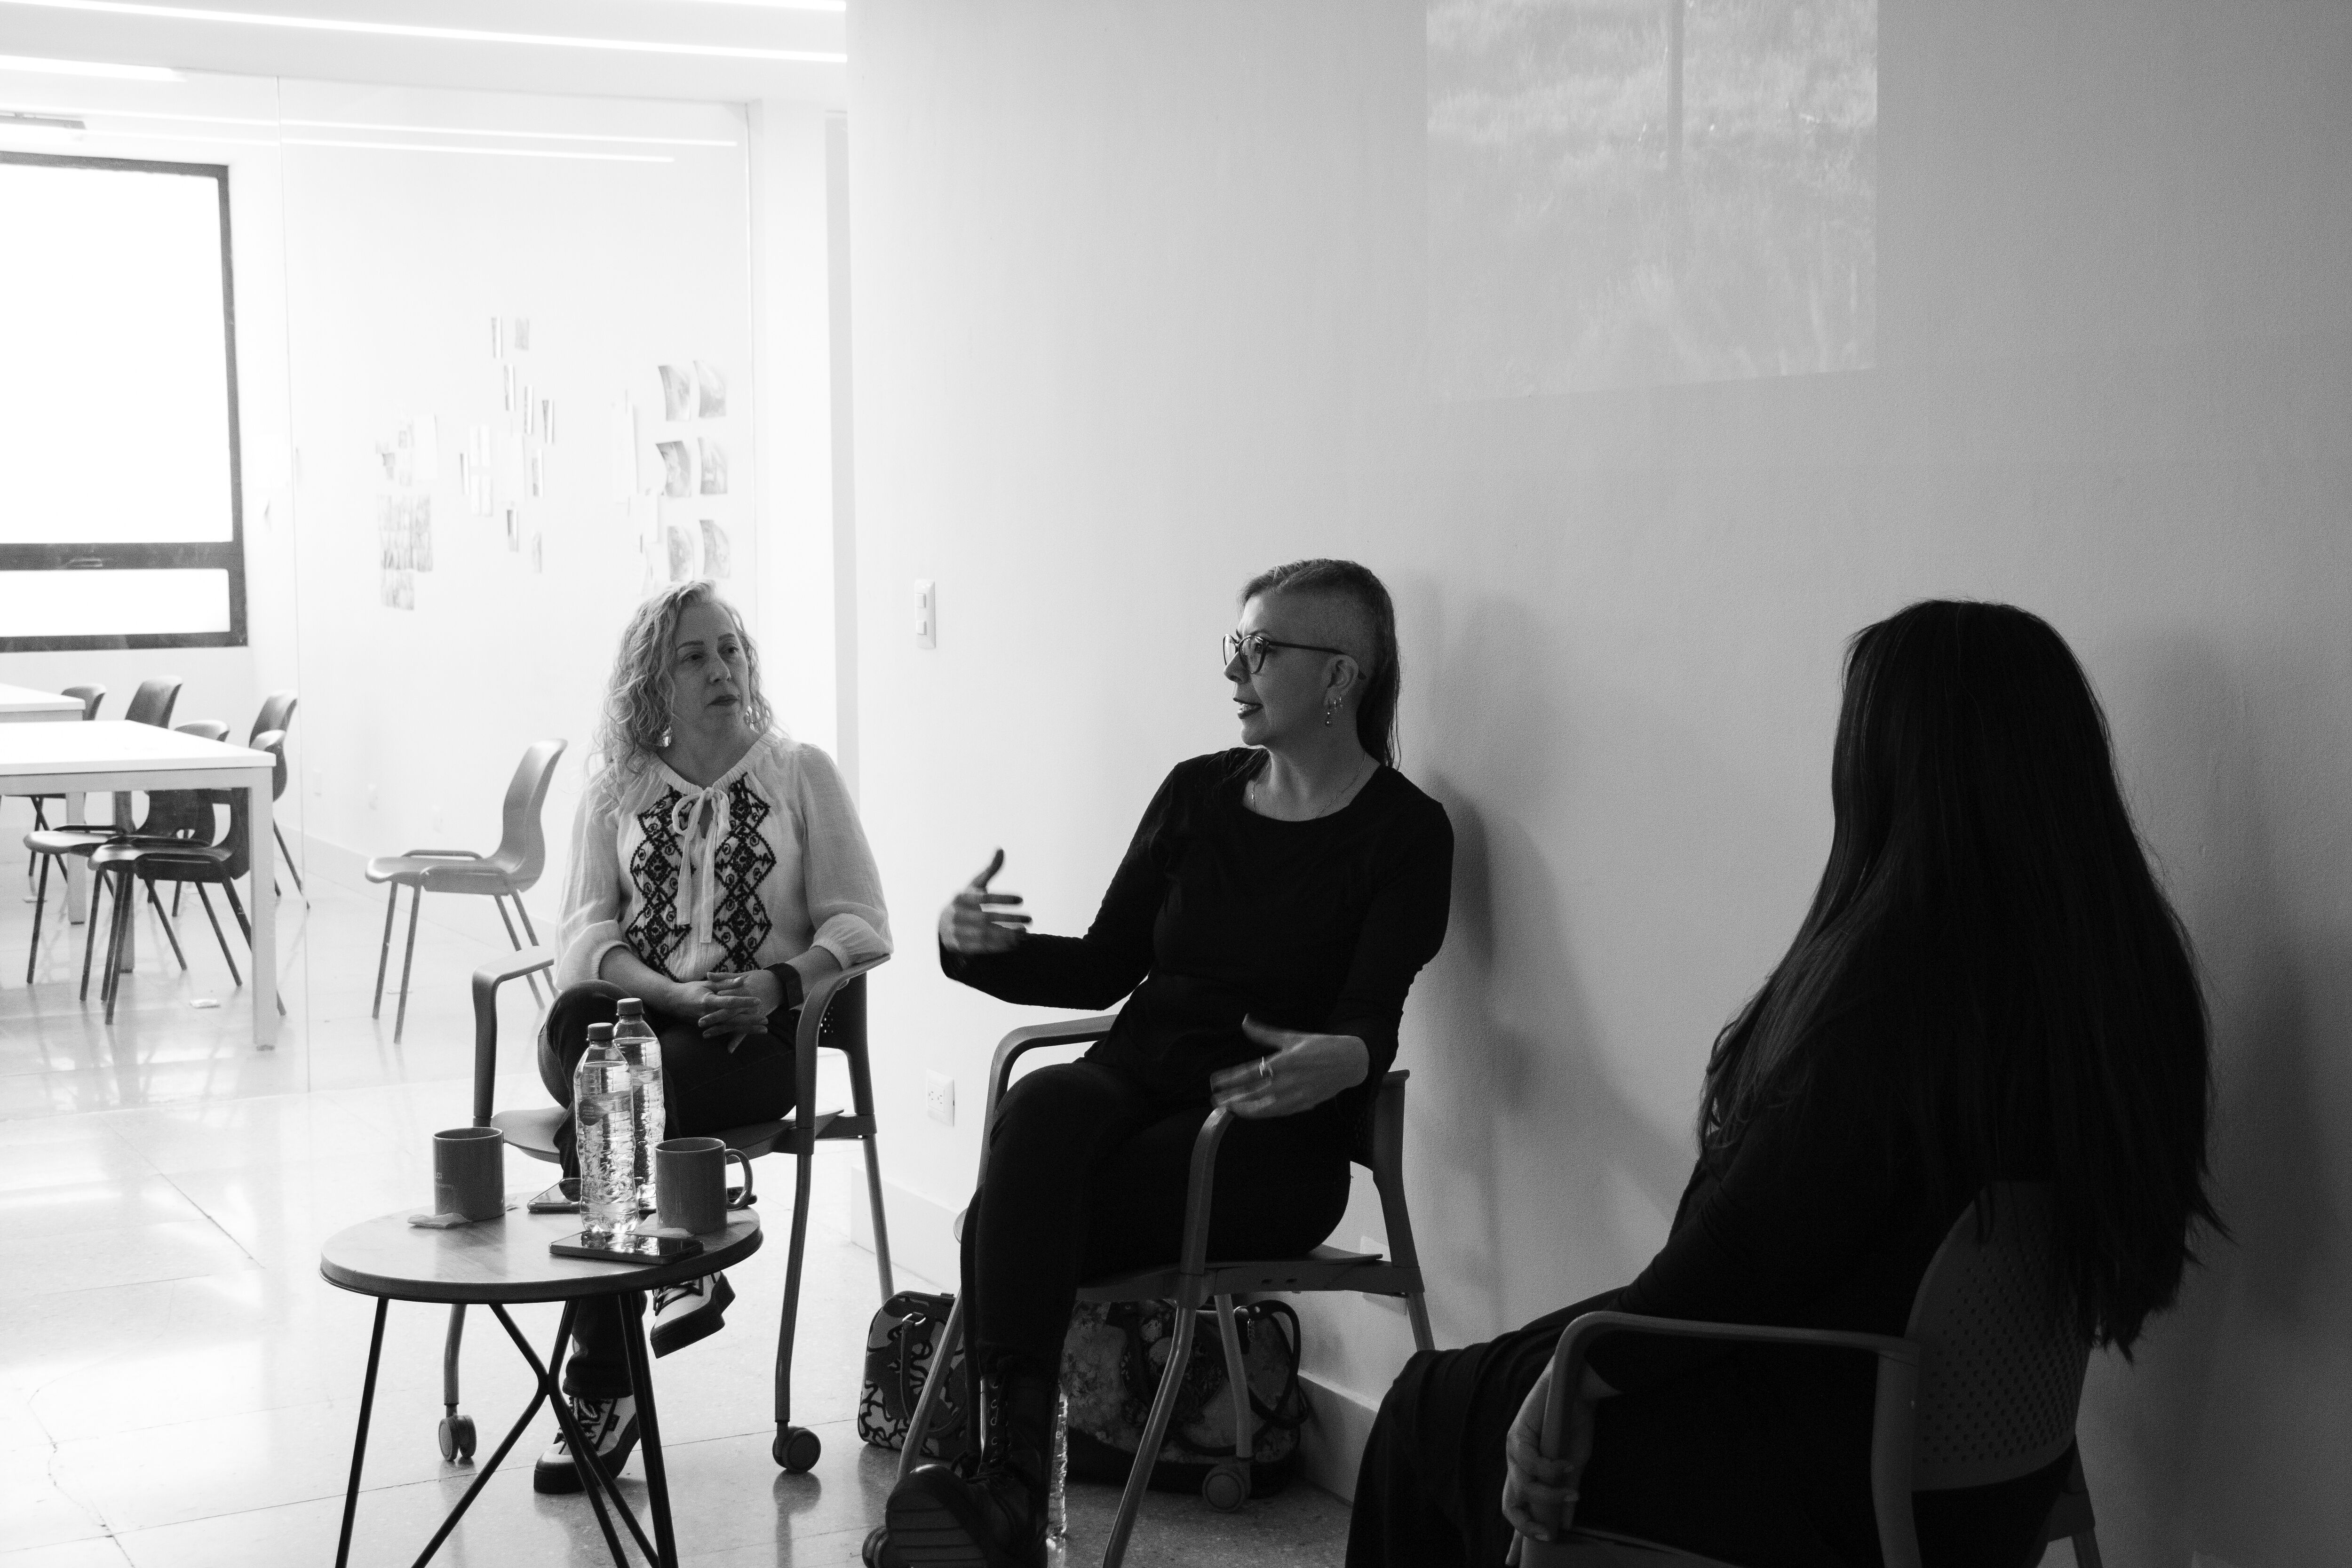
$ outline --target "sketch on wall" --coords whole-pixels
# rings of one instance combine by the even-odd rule
[[[415,574],[434,569],[430,495],[408,492],[379,496],[378,500],[380,602],[383,607],[415,610]]]
[[[698,414],[700,418],[724,417],[728,412],[726,382],[722,371],[707,362],[696,361],[695,367],[698,394]]]
[[[668,422],[677,422],[693,417],[696,395],[695,384],[689,370],[667,364],[657,366],[664,399],[664,419]]]
[[[674,500],[692,495],[694,487],[693,461],[688,442],[682,440],[665,440],[656,444],[664,464],[664,495]]]
[[[732,574],[729,538],[723,527],[714,520],[703,519],[699,523],[701,536],[703,575],[715,578],[727,578]]]
[[[706,496],[725,495],[728,490],[727,458],[723,446],[710,437],[700,437],[698,442],[699,453],[699,493]]]
[[[1470,399],[1868,368],[1875,360],[1876,0],[1427,0],[1426,21],[1430,367],[1439,397]]]

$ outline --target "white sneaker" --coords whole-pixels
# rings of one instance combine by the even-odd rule
[[[633,1395],[602,1400],[568,1395],[575,1419],[606,1473],[615,1477],[633,1453],[639,1432]],[[560,1427],[554,1441],[534,1465],[533,1490],[549,1494],[572,1493],[583,1489],[582,1479],[566,1436]]]
[[[722,1270],[681,1284],[657,1289],[654,1294],[654,1324],[649,1334],[650,1349],[655,1357],[664,1356],[714,1333],[723,1326],[723,1313],[735,1298]]]

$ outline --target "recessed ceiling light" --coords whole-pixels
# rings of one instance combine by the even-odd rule
[[[452,42],[501,44],[709,58],[752,59],[794,63],[846,64],[844,53],[724,45],[525,33],[134,3],[131,0],[0,0],[0,4],[91,14],[134,16],[168,21],[206,22]]]
[[[183,73],[166,68],[89,61],[55,59],[0,55],[0,71],[36,73],[152,81],[177,81],[184,79]]]

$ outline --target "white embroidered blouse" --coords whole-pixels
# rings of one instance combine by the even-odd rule
[[[568,985],[596,977],[604,952],[623,945],[656,970],[679,981],[782,963],[822,946],[845,968],[892,952],[879,877],[853,804],[835,763],[824,752],[772,731],[709,787],[696,786],[653,757],[640,769],[609,766],[591,780],[576,817],[562,921],[558,981]]]

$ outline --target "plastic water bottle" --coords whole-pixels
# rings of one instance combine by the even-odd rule
[[[635,1180],[635,1118],[629,1065],[614,1043],[613,1025],[590,1025],[589,1045],[574,1071],[572,1110],[580,1173],[580,1197],[583,1238],[593,1241],[607,1239],[632,1227],[637,1216]]]
[[[628,1063],[635,1121],[633,1168],[636,1203],[641,1213],[651,1214],[657,1210],[655,1146],[666,1137],[666,1116],[660,1040],[645,1017],[643,1002],[637,998],[620,999],[613,1040]]]

